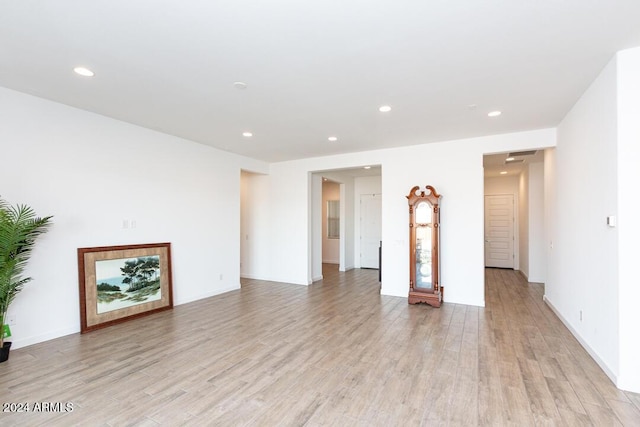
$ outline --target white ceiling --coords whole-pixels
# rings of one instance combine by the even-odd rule
[[[504,153],[488,155],[483,156],[484,177],[501,177],[505,176],[510,177],[515,176],[519,176],[530,163],[539,163],[544,161],[544,150],[532,150],[532,154],[521,155],[518,153],[525,153],[521,151],[510,153]],[[514,161],[507,161],[506,158],[512,158]],[[502,172],[506,172],[506,174],[502,174]]]
[[[334,0],[210,1],[107,0],[7,1],[0,2],[0,85],[265,161],[277,161],[422,143],[556,126],[617,50],[640,45],[640,0]],[[95,71],[94,78],[78,77],[71,70],[81,64]],[[388,113],[380,113],[377,108],[386,103],[394,108]],[[503,110],[501,117],[487,118],[488,111]],[[246,82],[247,90],[234,89],[235,81]],[[249,139],[240,134],[248,129],[255,135]],[[326,141],[332,134],[340,139],[336,142]]]

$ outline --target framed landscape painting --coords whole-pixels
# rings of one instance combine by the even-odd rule
[[[84,248],[78,248],[78,257],[80,300],[81,334],[97,329],[156,312],[173,308],[170,243],[154,243],[133,245]]]

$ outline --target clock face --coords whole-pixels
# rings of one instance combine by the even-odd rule
[[[415,216],[415,220],[416,224],[427,224],[431,223],[431,209],[427,202],[422,202],[417,205]]]

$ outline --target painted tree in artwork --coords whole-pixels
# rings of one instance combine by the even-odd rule
[[[159,261],[158,257],[147,257],[145,258],[140,258],[139,261],[142,260],[142,262],[139,267],[140,272],[139,274],[143,277],[145,281],[155,280],[158,278],[159,270]]]
[[[127,292],[131,292],[156,284],[158,280],[159,270],[159,259],[156,255],[152,257],[140,257],[136,259],[130,259],[125,261],[125,265],[120,268],[123,276],[125,276],[122,282],[129,286]]]

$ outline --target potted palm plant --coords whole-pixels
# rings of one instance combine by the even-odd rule
[[[23,288],[25,284],[33,279],[29,277],[23,277],[24,270],[29,259],[37,237],[46,232],[51,222],[51,216],[41,218],[36,215],[33,209],[25,205],[12,206],[0,198],[0,363],[8,359],[11,342],[5,342],[5,321],[8,308],[12,301]]]

